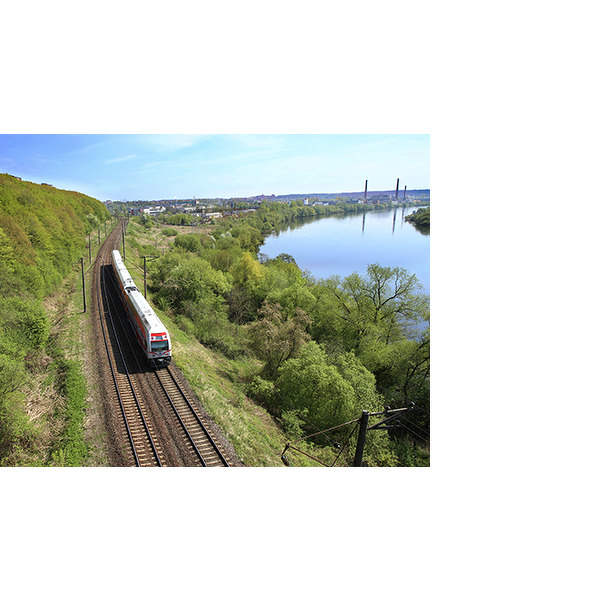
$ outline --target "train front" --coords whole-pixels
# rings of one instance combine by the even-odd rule
[[[168,366],[167,365],[171,362],[172,350],[170,337],[166,329],[163,327],[161,331],[150,331],[150,347],[148,353],[148,357],[151,365],[156,368]]]

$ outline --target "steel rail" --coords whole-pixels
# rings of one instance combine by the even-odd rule
[[[156,377],[164,395],[170,405],[183,433],[183,437],[188,443],[188,448],[198,460],[201,466],[206,467],[210,466],[207,461],[218,461],[220,465],[229,465],[194,409],[186,395],[171,371],[160,369],[153,369],[154,376]],[[139,362],[132,343],[130,337],[125,336],[125,340],[133,352],[133,358],[143,372],[142,366]],[[114,312],[122,327],[128,328],[130,323],[124,324],[118,311]],[[110,279],[116,284],[113,274],[109,273]],[[209,449],[205,450],[199,447],[204,443]],[[148,376],[153,377],[148,371]]]
[[[99,272],[97,284],[97,294],[98,308],[100,319],[102,332],[106,349],[108,361],[113,379],[124,421],[125,426],[136,464],[139,468],[140,464],[137,454],[122,399],[113,366],[113,362],[110,357],[110,353],[105,328],[105,319],[103,315],[103,311],[101,299],[101,284],[102,276]]]
[[[162,466],[160,458],[147,423],[143,413],[143,411],[130,376],[129,370],[127,366],[124,354],[117,333],[109,303],[107,301],[107,307],[110,320],[118,351],[121,358],[127,379],[130,386],[135,403],[148,440],[155,458],[158,466]]]
[[[227,461],[214,440],[210,434],[204,423],[202,419],[196,412],[190,401],[174,375],[168,366],[167,371],[171,377],[188,406],[203,430],[205,434],[208,438],[215,451],[224,465],[228,467],[229,465]]]
[[[145,418],[130,375],[116,329],[110,305],[104,272],[101,270],[100,280],[105,300],[105,307],[107,311],[115,341],[132,394],[140,418],[148,441],[155,459],[158,466],[162,466],[159,454],[154,443],[150,430]],[[136,461],[136,466],[141,466],[136,452],[135,445],[120,393],[118,389],[118,385],[112,364],[112,362],[108,348],[108,344],[106,344],[109,363],[111,363],[111,370],[117,391],[130,441]],[[106,341],[106,336],[103,331],[104,336]]]
[[[208,467],[200,451],[196,445],[191,434],[185,424],[182,417],[176,407],[171,397],[162,381],[157,372],[156,375],[159,383],[169,402],[174,412],[187,436],[189,441],[192,445],[203,467]]]
[[[158,381],[174,412],[188,440],[191,444],[196,455],[196,456],[204,467],[208,466],[204,460],[200,450],[195,443],[192,435],[186,426],[184,420],[165,386],[158,375],[156,370],[154,373],[157,374]],[[133,344],[127,335],[125,339],[133,353],[133,359],[137,364],[141,371],[142,370],[142,366],[139,361]],[[122,328],[128,328],[130,325],[128,320],[126,318],[127,325],[125,325],[118,311],[115,312],[116,316]],[[110,275],[113,282],[116,285],[115,279],[112,273]]]
[[[212,446],[223,466],[230,467],[226,459],[206,427],[201,417],[197,413],[185,392],[180,385],[177,379],[168,365],[164,371],[168,373],[172,382],[175,384],[179,393],[195,419],[195,420],[200,426],[205,436]],[[165,388],[157,372],[157,377],[159,380],[164,390]],[[205,460],[201,458],[201,459],[204,464]],[[192,442],[195,448],[197,446]]]

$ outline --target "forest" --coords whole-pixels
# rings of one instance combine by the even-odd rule
[[[101,202],[82,194],[27,182],[6,174],[0,174],[0,332],[0,466],[18,464],[39,442],[39,421],[31,419],[27,409],[27,387],[36,374],[46,378],[46,385],[61,388],[75,402],[83,402],[85,385],[77,366],[54,342],[49,318],[42,302],[57,290],[85,252],[87,237],[111,217]],[[64,429],[56,435],[62,442],[48,462],[58,464],[77,444],[71,443],[81,435],[81,422],[67,418],[63,419]],[[68,404],[61,409],[69,413]]]
[[[265,233],[280,224],[315,216],[322,209],[337,207],[305,206],[298,200],[289,204],[269,203],[244,218],[222,219],[207,232],[179,234],[172,226],[161,231],[171,239],[172,250],[152,261],[150,290],[156,305],[170,314],[182,328],[202,342],[233,360],[253,361],[254,367],[246,377],[246,394],[267,409],[291,435],[300,438],[357,418],[363,410],[375,412],[388,408],[413,406],[417,409],[404,413],[398,429],[370,433],[364,464],[373,466],[428,465],[429,423],[429,299],[414,275],[401,268],[371,264],[366,274],[317,280],[299,269],[292,256],[284,254],[269,260],[258,252]],[[149,229],[159,225],[148,217],[136,217],[138,224]],[[162,215],[158,218],[171,225],[176,224],[176,215]],[[327,436],[318,436],[312,441],[328,443]]]

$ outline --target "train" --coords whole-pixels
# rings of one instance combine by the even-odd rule
[[[123,303],[136,338],[152,368],[166,367],[172,361],[172,348],[171,341],[168,331],[137,287],[126,267],[118,250],[112,250],[112,266],[115,275],[120,297]]]

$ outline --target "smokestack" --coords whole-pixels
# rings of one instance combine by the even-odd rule
[[[367,197],[367,184],[368,180],[365,180],[365,186],[364,199],[366,203]]]
[[[399,178],[397,178],[396,192],[395,197],[396,203],[398,200],[399,182]]]
[[[405,184],[404,193],[404,201],[403,199],[404,203],[406,200],[406,190],[407,186]]]

